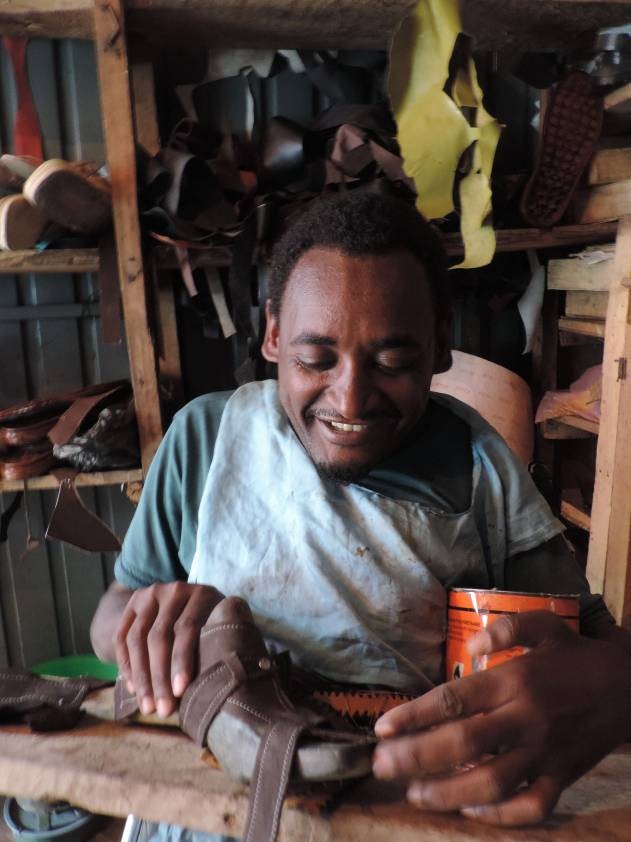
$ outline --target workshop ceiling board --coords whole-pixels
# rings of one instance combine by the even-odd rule
[[[159,42],[232,46],[325,48],[385,48],[398,22],[409,14],[416,0],[294,0],[290,4],[284,0],[127,0],[125,7],[129,29]],[[462,4],[465,27],[475,38],[480,49],[567,49],[586,32],[631,21],[631,1],[601,2],[595,0],[467,0]],[[92,38],[92,0],[0,0],[0,26],[4,33],[36,36]]]

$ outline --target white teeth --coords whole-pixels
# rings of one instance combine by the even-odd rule
[[[330,421],[331,426],[336,429],[347,432],[359,432],[363,431],[367,429],[368,425],[350,424],[346,424],[334,421]]]

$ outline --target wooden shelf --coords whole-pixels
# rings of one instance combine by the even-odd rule
[[[77,476],[75,483],[77,487],[96,487],[120,485],[143,481],[144,475],[140,469],[87,473],[82,473]],[[58,483],[53,475],[45,475],[27,479],[27,490],[44,490],[57,489]],[[20,480],[0,480],[0,493],[18,491],[24,490],[24,482]]]
[[[560,317],[558,325],[560,331],[601,339],[605,337],[605,320],[583,319],[575,317]]]
[[[560,512],[562,518],[572,525],[589,532],[591,528],[591,517],[589,513],[583,510],[567,500],[562,500]]]
[[[416,0],[339,0],[334,6],[329,2],[270,0],[214,0],[126,0],[125,10],[130,32],[140,32],[145,39],[164,43],[230,47],[346,48],[385,48],[396,26],[416,5]],[[553,3],[525,3],[521,0],[471,0],[463,5],[463,29],[474,36],[478,49],[565,49],[588,32],[629,22],[628,0],[586,3],[582,0],[559,0]],[[92,0],[0,0],[0,26],[4,34],[41,37],[93,38]]]
[[[543,437],[547,439],[562,439],[587,438],[593,435],[598,435],[599,431],[599,424],[573,416],[568,415],[543,422]]]
[[[610,242],[616,237],[618,222],[608,222],[585,225],[575,225],[561,226],[549,229],[537,228],[511,229],[500,229],[496,231],[496,252],[512,252],[530,249],[539,249],[579,245],[602,242]],[[448,255],[454,257],[463,255],[463,247],[460,234],[442,234],[442,240]]]
[[[34,273],[43,274],[70,273],[86,273],[98,271],[99,259],[97,249],[52,249],[43,251],[30,250],[26,251],[0,251],[0,274]]]

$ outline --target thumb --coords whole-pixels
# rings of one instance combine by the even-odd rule
[[[468,641],[467,646],[470,656],[481,656],[518,646],[532,647],[546,643],[572,640],[576,635],[562,619],[548,610],[510,614],[501,616],[485,629],[479,632]]]

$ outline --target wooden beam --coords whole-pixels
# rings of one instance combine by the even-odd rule
[[[628,284],[631,273],[631,217],[625,217],[620,222],[610,286],[604,349],[600,432],[597,450],[595,488],[592,507],[591,530],[587,567],[587,574],[593,591],[603,593],[607,604],[617,621],[631,629],[631,601],[629,567],[631,540],[631,380],[631,289]]]
[[[184,401],[181,363],[175,306],[174,287],[169,273],[166,278],[157,271],[153,250],[147,255],[146,266],[151,278],[153,298],[156,304],[156,327],[158,346],[158,363],[162,392],[172,406],[180,407]],[[138,45],[135,50],[131,68],[132,90],[132,102],[135,130],[137,141],[153,157],[159,152],[160,144],[153,65],[148,52],[143,45]]]
[[[26,726],[0,726],[0,792],[25,798],[66,801],[93,812],[122,816],[132,813],[139,817],[240,838],[248,808],[248,787],[233,781],[208,763],[208,755],[181,733],[164,728],[127,726],[88,716],[71,731],[32,734]],[[316,792],[310,796],[289,796],[283,809],[278,842],[394,842],[540,842],[571,842],[606,839],[610,842],[628,842],[631,819],[631,755],[611,754],[564,793],[551,821],[532,829],[490,827],[452,813],[435,813],[417,810],[405,801],[405,786],[368,779],[334,792],[330,799]]]
[[[130,30],[161,43],[228,47],[355,48],[386,49],[395,28],[416,4],[417,0],[291,0],[175,0],[126,0],[125,4]],[[631,18],[627,0],[468,0],[462,6],[463,28],[474,37],[477,47],[485,50],[568,49],[586,35],[604,27],[627,23]],[[91,0],[0,0],[0,28],[4,34],[36,37],[91,37]]]
[[[595,243],[610,242],[614,239],[618,224],[609,222],[589,225],[567,225],[546,229],[540,228],[500,229],[496,231],[496,252],[508,252],[523,251],[529,249],[541,249]],[[460,256],[464,253],[460,234],[443,234],[442,239],[448,256]]]
[[[144,272],[136,188],[135,138],[133,124],[123,10],[121,0],[96,0],[94,10],[97,64],[99,73],[101,101],[108,167],[112,186],[114,222],[121,289],[131,375],[140,439],[142,466],[146,472],[163,435],[155,342],[150,327],[146,278]]]
[[[98,249],[52,249],[41,252],[33,250],[17,251],[0,251],[0,274],[34,273],[39,274],[86,273],[98,271],[99,262]]]
[[[139,469],[100,472],[78,473],[74,484],[78,487],[95,487],[125,485],[143,481],[143,472]],[[27,490],[47,490],[56,489],[60,486],[58,480],[51,474],[31,478],[26,481]],[[0,480],[0,493],[24,490],[25,480],[8,480]]]

